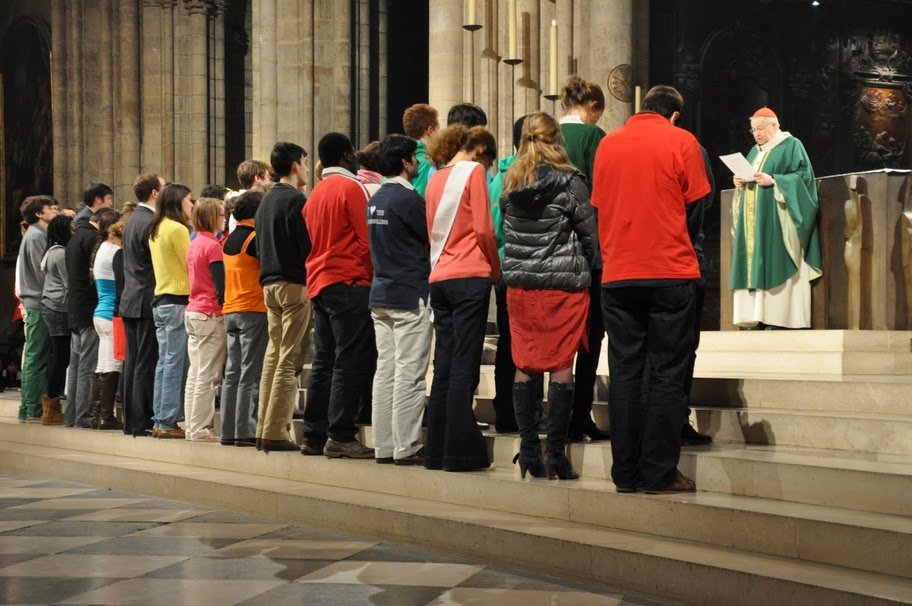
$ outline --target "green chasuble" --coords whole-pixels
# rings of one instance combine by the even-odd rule
[[[500,258],[503,260],[504,256],[505,238],[503,222],[503,218],[500,206],[500,201],[505,173],[516,160],[516,156],[509,156],[500,160],[498,164],[498,174],[490,181],[489,189],[492,219],[494,224],[495,238]]]
[[[420,195],[424,197],[429,178],[434,171],[434,167],[427,155],[426,145],[422,140],[417,140],[416,158],[418,162],[418,175],[410,181]]]
[[[747,155],[747,160],[761,172],[770,174],[775,182],[774,186],[762,187],[752,182],[735,191],[732,207],[732,221],[734,233],[734,248],[729,286],[732,290],[749,289],[769,290],[783,284],[797,272],[802,256],[810,269],[810,280],[816,279],[823,274],[817,225],[818,203],[816,184],[812,167],[805,149],[800,141],[787,133],[779,133],[764,146],[769,150],[757,166],[755,163],[762,151],[756,144]]]

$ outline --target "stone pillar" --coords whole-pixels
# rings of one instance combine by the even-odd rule
[[[175,96],[175,65],[179,60],[178,53],[181,48],[175,46],[174,40],[175,26],[175,7],[177,0],[165,0],[161,9],[161,50],[160,61],[161,87],[159,93],[161,101],[161,160],[162,170],[174,181],[184,178],[176,164],[175,131],[177,127],[175,117],[175,104],[179,101]],[[187,94],[187,89],[183,89],[183,94]]]
[[[277,61],[276,50],[277,18],[276,7],[278,0],[258,0],[252,3],[253,12],[252,19],[252,67],[253,73],[252,142],[253,156],[259,158],[269,156],[272,146],[277,139]]]
[[[387,104],[388,94],[387,89],[388,67],[388,55],[387,51],[388,41],[388,8],[387,0],[380,0],[378,31],[379,45],[379,55],[378,94],[379,98],[378,109],[378,129],[381,139],[387,132],[387,113],[388,115]],[[394,126],[394,130],[398,130],[401,126]]]
[[[542,83],[540,77],[540,59],[541,55],[540,32],[540,13],[538,0],[517,0],[517,10],[516,21],[518,29],[517,36],[518,52],[523,61],[516,69],[516,74],[518,78],[515,83],[516,98],[514,102],[515,108],[515,118],[539,110],[542,90]]]
[[[430,0],[429,17],[429,104],[440,112],[442,125],[444,127],[446,114],[452,105],[463,102],[463,53],[464,31],[462,27],[464,12],[463,0]]]
[[[187,162],[189,185],[195,192],[199,192],[209,181],[209,137],[211,133],[208,119],[209,97],[209,87],[207,43],[208,35],[206,6],[201,0],[188,3],[190,39],[189,74],[180,76],[181,88],[179,96],[186,99],[189,92],[189,120],[185,122],[186,129],[180,133],[182,140],[181,148],[187,155],[181,154],[181,163]],[[183,88],[184,80],[189,80],[189,88]]]
[[[69,84],[67,70],[68,51],[67,44],[67,3],[63,0],[53,0],[51,7],[51,33],[52,37],[51,78],[53,149],[54,195],[61,201],[68,199],[70,195],[68,174],[69,160],[68,103]]]
[[[66,200],[60,200],[64,205],[75,207],[81,200],[81,193],[85,186],[82,182],[84,143],[82,89],[82,53],[81,42],[85,33],[83,29],[83,6],[81,2],[67,2],[68,47],[67,52],[67,73],[66,86],[67,90],[68,134],[67,139],[69,144],[67,168],[65,172],[68,184]]]
[[[351,48],[350,21],[353,17],[349,3],[341,3],[329,0],[315,0],[315,6],[313,22],[314,41],[313,72],[313,137],[312,149],[316,151],[316,145],[320,137],[331,130],[350,134],[351,118],[351,98],[354,92],[351,87]]]
[[[142,43],[141,73],[142,77],[141,123],[142,137],[142,168],[146,170],[161,173],[168,181],[174,177],[169,166],[165,165],[163,150],[164,141],[163,74],[162,59],[164,51],[163,29],[163,12],[159,2],[155,0],[143,0],[141,19]]]
[[[118,140],[115,146],[119,170],[115,188],[116,198],[121,201],[134,199],[132,184],[140,169],[141,154],[139,136],[140,115],[139,110],[139,12],[136,0],[119,0],[118,15],[118,33],[115,56],[120,57],[117,63],[116,100],[114,111]]]
[[[227,184],[225,149],[225,34],[225,18],[223,13],[210,13],[209,42],[210,51],[208,76],[209,88],[209,175],[206,182],[221,184]],[[242,91],[232,91],[232,94],[242,94]]]
[[[93,163],[97,173],[86,175],[89,181],[99,180],[113,187],[116,183],[117,167],[121,163],[114,155],[114,72],[113,33],[114,25],[113,16],[113,0],[100,0],[92,14],[90,21],[94,21],[97,28],[97,45],[94,53],[95,59],[86,58],[87,66],[96,66],[100,77],[94,80],[100,85],[86,87],[86,106],[92,109],[88,112],[96,116],[93,127],[89,134],[89,142],[91,147],[95,148],[90,155],[100,160],[100,164]]]
[[[598,9],[586,13],[585,18],[589,24],[590,37],[589,44],[589,71],[580,73],[584,78],[595,81],[604,89],[606,98],[606,109],[599,123],[606,132],[622,126],[632,113],[634,77],[632,66],[633,54],[633,0],[613,0],[612,2],[600,3]],[[609,77],[613,72],[615,77],[609,82]],[[628,100],[617,99],[616,95],[621,97]],[[623,68],[615,71],[619,67]]]
[[[556,0],[555,13],[554,19],[558,22],[558,94],[563,83],[571,73],[575,73],[573,46],[574,34],[574,4],[572,0]],[[562,116],[559,100],[556,105],[556,117]]]

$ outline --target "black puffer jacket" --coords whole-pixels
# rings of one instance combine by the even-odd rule
[[[535,289],[581,290],[590,286],[592,264],[597,251],[597,228],[588,190],[580,172],[560,170],[542,163],[538,170],[538,180],[534,185],[517,189],[502,197],[500,203],[504,219],[505,247],[503,273],[507,286]]]

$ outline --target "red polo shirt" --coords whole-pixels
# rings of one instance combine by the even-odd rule
[[[322,179],[313,190],[302,211],[312,247],[305,263],[307,272],[306,285],[309,298],[316,297],[326,287],[336,283],[370,285],[373,272],[368,243],[367,212],[368,193],[352,173],[337,166],[324,170]]]
[[[598,211],[600,247],[604,263],[602,284],[632,280],[693,279],[700,277],[699,267],[687,228],[685,206],[707,195],[711,190],[699,144],[690,132],[672,125],[659,114],[649,112],[633,115],[623,127],[604,137],[599,145],[594,161],[592,203]]]

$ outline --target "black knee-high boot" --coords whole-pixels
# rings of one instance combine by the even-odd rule
[[[572,469],[571,463],[566,456],[565,450],[573,401],[573,393],[574,387],[572,383],[557,383],[552,381],[549,385],[548,401],[549,405],[547,443],[544,465],[549,479],[578,479],[579,475]]]
[[[527,471],[534,477],[544,477],[545,471],[541,455],[541,446],[538,434],[538,405],[535,393],[536,382],[534,381],[518,382],[514,383],[512,390],[515,415],[521,438],[521,446],[520,451],[514,458],[513,463],[519,463],[521,478],[525,477]]]

